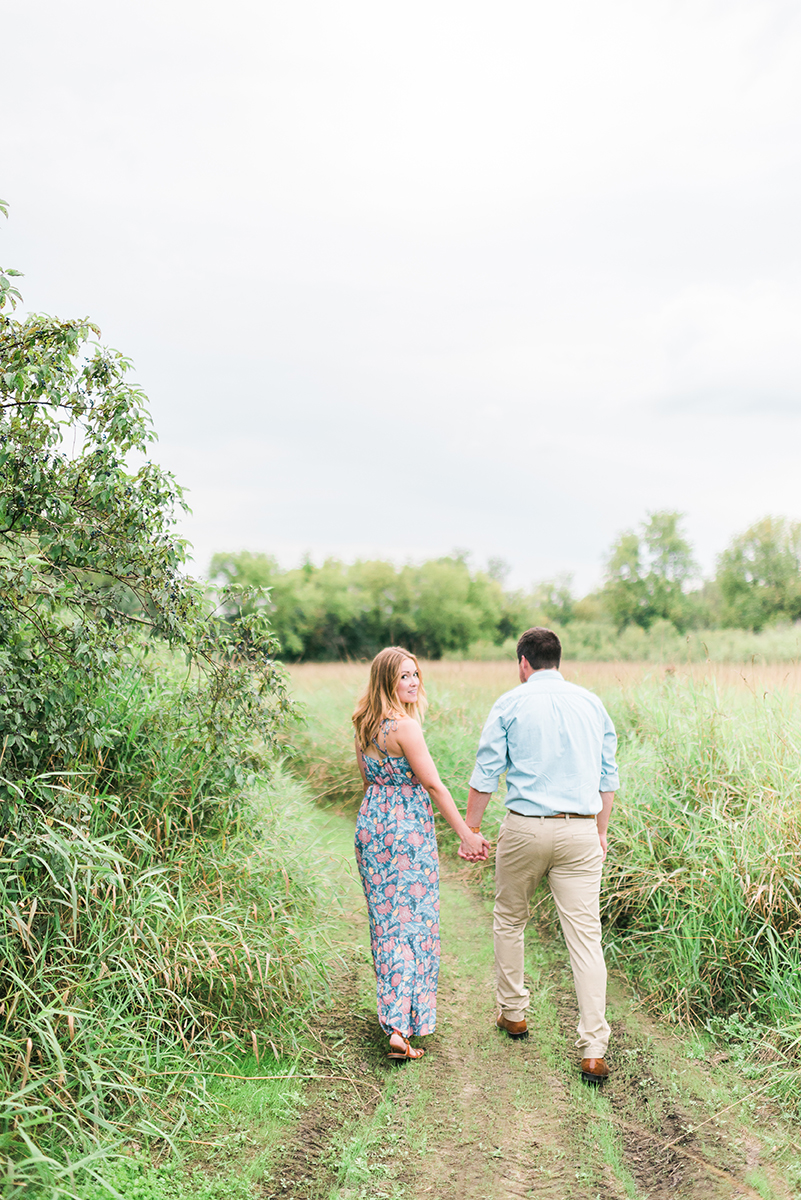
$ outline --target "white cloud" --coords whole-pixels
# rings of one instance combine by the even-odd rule
[[[801,201],[801,21],[797,6],[784,0],[630,0],[500,1],[413,0],[399,9],[359,0],[270,2],[44,0],[35,7],[1,2],[4,34],[3,195],[12,205],[1,258],[25,271],[24,292],[34,308],[97,318],[107,340],[133,356],[161,434],[159,457],[189,487],[195,515],[185,524],[203,566],[213,550],[246,545],[282,555],[380,553],[399,559],[470,545],[479,560],[499,553],[514,563],[516,583],[571,569],[583,588],[597,579],[602,554],[618,530],[659,506],[684,510],[706,565],[734,532],[768,510],[801,516],[794,461],[801,391],[798,206]]]
[[[710,284],[696,285],[677,297],[663,311],[661,324],[665,358],[664,398],[668,406],[701,408],[726,414],[739,411],[793,410],[801,416],[801,290],[772,281],[751,283],[737,288]]]

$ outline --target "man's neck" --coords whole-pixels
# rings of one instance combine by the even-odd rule
[[[527,659],[521,658],[519,661],[519,676],[521,683],[526,683],[533,676],[548,671],[558,670],[559,666],[551,666],[539,668],[532,668]]]

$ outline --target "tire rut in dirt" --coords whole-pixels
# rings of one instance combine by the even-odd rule
[[[382,1097],[382,1079],[391,1069],[386,1062],[385,1039],[377,1023],[366,1022],[353,1013],[357,1005],[358,986],[355,970],[341,981],[336,1002],[311,1032],[320,1047],[317,1071],[341,1075],[340,1080],[318,1080],[307,1089],[305,1110],[284,1144],[283,1152],[271,1167],[270,1180],[265,1187],[263,1200],[318,1200],[329,1195],[336,1184],[343,1139],[348,1128],[371,1117]]]
[[[441,1200],[500,1200],[536,1196],[538,1200],[584,1200],[589,1195],[600,1200],[621,1200],[620,1191],[608,1189],[604,1180],[577,1181],[569,1103],[564,1085],[548,1077],[529,1042],[514,1043],[493,1028],[488,1014],[487,1033],[468,1046],[447,1034],[431,1037],[425,1087],[430,1090],[428,1151],[416,1172],[410,1194],[417,1200],[436,1195]],[[535,1105],[515,1099],[522,1077],[542,1102]]]
[[[703,1145],[692,1131],[699,1118],[682,1106],[652,1070],[652,1057],[647,1045],[630,1033],[623,1021],[612,1022],[612,1036],[607,1057],[612,1073],[602,1092],[615,1108],[613,1120],[621,1138],[624,1164],[647,1200],[674,1200],[678,1193],[685,1200],[723,1200],[730,1197],[759,1195],[742,1178],[746,1166],[712,1125],[704,1127]],[[554,966],[549,973],[553,1000],[568,1045],[575,1039],[578,1011],[569,968]]]

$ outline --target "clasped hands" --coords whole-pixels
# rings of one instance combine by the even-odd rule
[[[487,861],[491,847],[490,843],[482,834],[471,832],[469,836],[462,840],[458,852],[459,857],[471,863]]]

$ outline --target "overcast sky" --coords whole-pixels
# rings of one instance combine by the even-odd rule
[[[294,566],[304,554],[418,559],[465,547],[479,566],[492,556],[508,559],[519,586],[569,570],[580,592],[600,581],[604,554],[615,536],[656,508],[679,509],[706,570],[732,536],[768,512],[801,519],[799,434],[801,430],[801,5],[783,0],[457,0],[226,0],[40,0],[34,5],[0,0],[3,77],[0,194],[12,207],[0,231],[0,262],[21,269],[29,308],[97,320],[105,341],[133,358],[160,435],[156,456],[188,489],[193,515],[182,524],[202,573],[215,550],[261,549]]]

